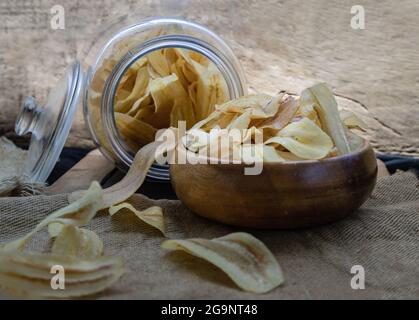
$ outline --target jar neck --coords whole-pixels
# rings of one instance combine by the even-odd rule
[[[125,165],[130,166],[133,160],[133,156],[125,144],[116,126],[114,114],[114,101],[119,82],[130,66],[141,58],[156,50],[167,48],[179,48],[194,51],[208,58],[218,69],[224,78],[229,94],[229,99],[234,99],[246,94],[245,81],[240,68],[234,64],[234,60],[230,58],[231,52],[224,53],[205,41],[188,35],[164,35],[146,41],[128,52],[115,66],[105,84],[101,101],[101,111],[102,121],[106,136],[115,154]],[[161,174],[158,169],[155,176],[157,177]]]

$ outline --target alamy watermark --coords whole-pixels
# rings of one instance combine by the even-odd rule
[[[212,129],[207,133],[199,129],[186,131],[186,121],[178,121],[178,130],[164,129],[160,130],[156,136],[156,140],[162,142],[155,152],[155,161],[160,164],[245,164],[244,175],[260,175],[263,169],[263,130],[235,129]],[[184,148],[176,147],[178,144]]]
[[[357,290],[364,290],[365,288],[365,270],[363,266],[361,265],[353,265],[351,269],[351,274],[355,274],[354,275],[351,279],[350,284],[352,289]]]
[[[350,23],[352,29],[357,30],[364,30],[365,28],[365,10],[363,6],[361,5],[355,5],[353,6],[352,6],[350,11],[353,16],[352,17]]]
[[[65,10],[63,6],[61,5],[54,5],[50,10],[50,14],[52,15],[50,21],[50,25],[53,30],[61,30],[65,29]]]
[[[63,266],[59,265],[55,265],[51,267],[50,272],[53,275],[50,282],[51,288],[54,290],[64,290],[65,288],[65,270]]]

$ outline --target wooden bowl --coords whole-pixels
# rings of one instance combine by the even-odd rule
[[[360,141],[357,150],[345,155],[318,161],[306,161],[283,163],[264,163],[262,173],[258,175],[244,175],[245,164],[176,164],[170,166],[172,184],[179,199],[194,212],[201,216],[226,224],[243,227],[274,229],[282,229],[311,227],[331,222],[345,217],[361,206],[370,195],[376,183],[377,171],[377,162],[373,150],[365,140]],[[180,148],[179,152],[190,152]]]

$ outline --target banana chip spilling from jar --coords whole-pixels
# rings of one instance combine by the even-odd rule
[[[318,84],[303,91],[300,97],[296,97],[284,94],[273,97],[265,94],[250,95],[216,106],[213,113],[193,126],[182,139],[183,146],[190,151],[206,157],[217,158],[235,163],[246,162],[280,162],[314,160],[319,160],[349,153],[355,148],[352,142],[356,137],[349,129],[363,129],[364,123],[348,110],[339,110],[333,94],[326,84]],[[238,138],[230,133],[235,129],[242,134]],[[223,144],[224,138],[227,142]]]
[[[131,151],[135,152],[144,145],[153,141],[157,130],[172,127],[177,127],[179,121],[185,121],[188,129],[192,127],[196,122],[205,118],[214,111],[215,105],[225,102],[229,97],[228,89],[223,76],[216,66],[205,56],[189,50],[178,48],[166,48],[154,51],[136,61],[125,73],[120,81],[115,94],[114,103],[115,122],[121,136]],[[92,81],[91,87],[93,92],[90,96],[90,103],[96,106],[97,115],[94,111],[92,115],[100,122],[98,110],[104,85],[119,59],[104,59],[101,67],[96,73]],[[99,140],[106,140],[101,136]]]

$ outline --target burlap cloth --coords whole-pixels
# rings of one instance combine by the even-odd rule
[[[140,298],[145,299],[261,299],[380,298],[419,298],[419,247],[418,242],[419,220],[419,196],[418,181],[413,173],[403,173],[379,179],[373,195],[360,210],[345,220],[325,226],[307,230],[293,231],[268,231],[246,230],[262,240],[273,252],[283,269],[286,280],[285,284],[264,295],[257,295],[241,291],[221,271],[204,261],[181,252],[168,252],[160,248],[160,244],[164,239],[158,232],[147,227],[131,214],[121,214],[111,217],[105,213],[98,214],[89,227],[97,232],[104,241],[106,254],[124,256],[128,271],[117,284],[96,298],[106,299]],[[0,241],[8,241],[25,233],[50,212],[67,204],[66,195],[0,199]],[[172,238],[202,237],[207,238],[222,236],[237,229],[208,221],[193,214],[178,201],[166,200],[154,201],[137,194],[132,200],[141,208],[156,205],[163,206],[168,229],[168,236]],[[350,271],[353,265],[361,265],[365,268],[366,290],[353,290],[350,285],[352,275]],[[34,247],[45,247],[46,235],[42,234],[35,240]],[[3,292],[1,297],[7,297]]]

